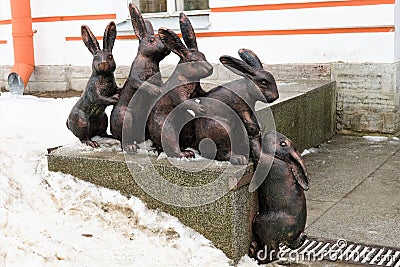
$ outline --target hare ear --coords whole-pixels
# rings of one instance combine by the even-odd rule
[[[115,22],[110,22],[107,26],[104,33],[103,44],[103,49],[107,50],[110,52],[112,51],[117,34]]]
[[[305,163],[302,157],[298,151],[293,147],[292,147],[289,152],[292,159],[293,160],[289,163],[293,174],[295,179],[300,186],[305,190],[308,190],[309,186],[308,185],[307,173]]]
[[[227,68],[234,73],[241,76],[251,78],[255,76],[255,69],[246,63],[238,59],[234,58],[230,56],[221,56],[220,58],[220,62]]]
[[[160,28],[158,31],[159,36],[164,45],[170,50],[181,58],[184,58],[187,54],[188,50],[177,35],[172,30],[165,28]]]
[[[146,19],[144,20],[145,24],[146,30],[149,36],[150,35],[154,35],[154,29],[152,24],[150,20]]]
[[[98,51],[100,50],[99,44],[96,38],[88,26],[84,25],[82,25],[81,28],[81,33],[82,39],[84,43],[91,53],[94,54]]]
[[[299,168],[299,166],[295,164],[290,164],[291,171],[296,181],[303,189],[307,191],[309,188],[307,176],[303,168]]]
[[[180,13],[180,19],[179,19],[182,36],[187,47],[187,48],[192,49],[196,49],[194,50],[198,51],[198,49],[195,32],[189,19],[184,13]]]
[[[262,70],[263,70],[263,67],[261,62],[257,55],[252,51],[249,49],[245,49],[243,48],[239,50],[238,53],[242,60],[244,61],[251,66],[257,69]]]
[[[140,40],[144,39],[147,35],[147,32],[145,23],[143,18],[139,10],[136,5],[135,5],[131,3],[129,4],[129,8],[131,19],[132,24],[135,34],[139,39]]]

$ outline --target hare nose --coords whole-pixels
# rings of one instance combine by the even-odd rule
[[[273,95],[274,100],[278,99],[279,97],[279,93],[277,90]]]
[[[101,62],[99,65],[99,70],[101,71],[105,71],[109,68],[109,64],[106,62]]]

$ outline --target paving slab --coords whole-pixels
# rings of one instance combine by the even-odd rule
[[[327,238],[335,240],[343,239],[364,244],[377,245],[393,247],[400,247],[400,230],[398,214],[389,210],[378,209],[364,205],[355,205],[347,203],[338,203],[316,221],[309,227],[307,228],[307,232],[310,236],[317,237]]]
[[[387,155],[379,155],[375,156],[359,154],[350,154],[346,156],[341,154],[316,153],[305,158],[309,174],[310,190],[306,192],[307,200],[332,201],[338,201],[344,197],[349,192],[360,183],[374,171],[387,159]]]
[[[323,201],[307,199],[307,217],[306,228],[313,223],[327,211],[337,202],[331,201]]]
[[[312,153],[304,156],[308,168],[310,181],[310,190],[307,194],[309,217],[306,230],[309,236],[336,240],[340,239],[367,244],[395,247],[400,247],[400,175],[398,168],[400,161],[400,141],[395,138],[370,138],[339,136],[335,136],[332,140],[323,144]]]

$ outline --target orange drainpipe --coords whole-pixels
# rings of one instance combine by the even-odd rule
[[[12,19],[11,18],[13,40],[14,56],[14,65],[8,78],[8,82],[11,87],[13,82],[15,87],[16,82],[23,86],[22,90],[25,88],[34,69],[35,64],[34,61],[34,57],[33,36],[31,11],[30,0],[10,0]]]

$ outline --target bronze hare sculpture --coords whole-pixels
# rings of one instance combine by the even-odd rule
[[[87,25],[81,26],[81,33],[83,41],[86,46],[93,55],[92,68],[92,73],[86,86],[85,90],[80,98],[72,109],[67,120],[67,126],[80,141],[92,147],[97,147],[100,145],[96,142],[90,139],[95,136],[107,137],[108,118],[105,112],[106,106],[118,103],[119,93],[115,80],[114,73],[116,66],[112,53],[112,51],[116,37],[116,26],[114,22],[110,22],[105,29],[103,41],[103,49],[101,49],[97,40]]]
[[[138,8],[133,4],[129,4],[129,9],[133,27],[135,34],[139,40],[139,45],[137,54],[131,66],[129,75],[122,88],[121,96],[118,102],[114,107],[111,114],[110,125],[112,136],[120,141],[124,150],[131,152],[136,152],[137,146],[132,143],[122,143],[122,135],[123,127],[129,131],[137,124],[138,125],[146,123],[139,121],[147,118],[145,111],[148,105],[153,101],[150,100],[159,94],[162,83],[159,67],[160,61],[170,54],[170,50],[161,42],[160,38],[154,35],[154,31],[150,21],[144,20]],[[145,80],[156,86],[147,86],[146,91],[137,96],[140,106],[130,105],[127,113],[129,102]],[[145,141],[135,139],[144,139],[144,137],[139,138],[131,137],[137,141]]]
[[[189,36],[184,35],[184,40],[187,46],[185,46],[176,34],[172,30],[164,28],[159,28],[159,35],[163,43],[174,53],[180,57],[180,60],[171,76],[162,87],[163,95],[155,105],[150,113],[148,123],[148,131],[150,139],[158,151],[163,150],[168,156],[175,157],[194,157],[194,153],[189,150],[181,150],[179,143],[179,129],[180,125],[179,121],[184,120],[183,116],[191,116],[186,109],[190,109],[199,115],[204,112],[203,107],[191,98],[193,92],[198,88],[200,79],[207,77],[212,74],[213,69],[212,65],[208,63],[203,53],[198,50],[194,33]],[[180,13],[180,24],[189,24],[190,22],[186,15],[182,13]],[[170,116],[172,111],[179,106],[181,112],[177,112],[176,116]]]
[[[221,56],[220,61],[224,66],[235,73],[244,77],[244,79],[236,80],[226,84],[217,87],[204,94],[205,98],[201,103],[203,104],[210,115],[208,118],[204,117],[196,119],[195,124],[197,147],[203,139],[212,139],[216,147],[210,147],[208,150],[206,146],[200,149],[202,156],[213,159],[215,154],[215,159],[225,161],[229,161],[233,164],[247,164],[249,156],[249,141],[250,143],[250,152],[255,163],[257,163],[261,144],[260,143],[261,132],[259,124],[255,115],[255,104],[257,100],[266,103],[270,103],[279,98],[279,94],[275,80],[272,74],[264,70],[261,62],[255,53],[248,49],[240,49],[238,53],[242,60],[237,59],[229,56]],[[235,114],[227,112],[226,105],[238,115],[240,120],[234,118]],[[244,141],[244,136],[242,122],[249,139]],[[210,101],[206,98],[210,98],[217,101]],[[216,149],[216,151],[207,151]]]
[[[183,149],[189,147],[194,148],[196,145],[195,126],[194,122],[196,121],[191,117],[186,119],[186,123],[183,127],[179,135],[179,142]],[[198,50],[197,40],[196,39],[194,30],[187,16],[181,13],[180,20],[180,29],[185,43],[189,49]],[[194,82],[195,87],[193,91],[190,96],[191,99],[196,99],[197,97],[201,97],[205,95],[205,91],[201,88],[200,82]]]
[[[255,174],[255,179],[263,178],[264,180],[258,189],[259,209],[259,213],[254,217],[252,229],[254,240],[250,245],[249,254],[260,261],[260,257],[266,262],[276,260],[277,252],[279,252],[279,244],[282,243],[292,249],[299,248],[304,242],[306,238],[304,231],[307,216],[305,195],[303,191],[309,189],[307,175],[304,161],[299,153],[294,147],[292,142],[285,136],[275,131],[271,131],[264,135],[262,143],[262,150],[257,168]],[[261,256],[260,250],[265,250],[261,253],[268,253]],[[271,253],[273,249],[276,253]]]

